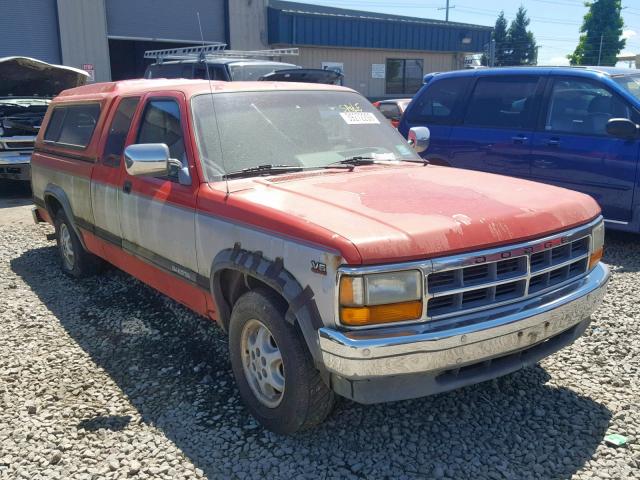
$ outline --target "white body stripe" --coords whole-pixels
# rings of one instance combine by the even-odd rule
[[[120,223],[122,231],[122,237],[126,240],[193,271],[197,271],[197,266],[195,244],[195,211],[178,207],[133,193],[127,194],[118,189],[119,201]]]
[[[32,189],[33,195],[37,198],[44,199],[44,191],[49,184],[58,186],[65,192],[73,210],[72,214],[91,223],[94,222],[92,210],[90,178],[76,175],[64,171],[52,169],[36,164],[32,166]]]
[[[118,237],[122,237],[122,232],[119,215],[119,208],[118,189],[106,184],[97,182],[92,182],[91,186],[93,210],[95,226],[100,228]]]

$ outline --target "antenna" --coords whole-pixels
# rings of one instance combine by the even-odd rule
[[[215,110],[215,105],[213,95],[213,91],[210,74],[209,67],[206,60],[206,49],[200,17],[200,13],[196,12],[203,50],[199,52],[199,59],[204,65],[209,86],[212,111],[214,117],[216,117]],[[222,166],[224,171],[225,187],[226,192],[225,199],[226,201],[230,194],[228,182],[227,171],[225,164],[225,156],[223,151],[222,154]],[[219,128],[216,120],[216,127],[218,130],[218,135],[220,136]]]

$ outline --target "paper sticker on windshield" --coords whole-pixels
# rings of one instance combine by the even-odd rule
[[[379,124],[380,122],[372,112],[358,112],[348,111],[346,112],[341,112],[340,115],[344,120],[348,124],[352,125],[375,124]]]

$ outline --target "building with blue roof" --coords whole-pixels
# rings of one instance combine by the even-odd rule
[[[423,75],[436,71],[446,71],[463,68],[465,56],[483,52],[490,41],[492,27],[322,6],[278,0],[134,0],[21,0],[17,2],[6,2],[4,15],[0,16],[0,27],[5,34],[0,45],[0,57],[18,55],[34,57],[46,61],[90,70],[96,81],[142,77],[149,60],[144,60],[144,51],[211,42],[227,43],[233,50],[251,50],[282,47],[298,47],[300,56],[278,59],[305,67],[338,69],[344,73],[344,84],[371,98],[411,96],[421,86]],[[199,13],[202,25],[202,38],[197,17]]]

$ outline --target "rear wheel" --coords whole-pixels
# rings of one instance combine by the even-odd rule
[[[322,422],[331,411],[334,404],[334,394],[323,381],[314,365],[299,331],[285,320],[286,304],[279,296],[269,290],[255,290],[246,293],[237,301],[232,312],[229,330],[230,351],[232,367],[241,397],[250,412],[265,428],[281,434],[289,434],[315,426]]]
[[[78,278],[92,275],[98,272],[101,266],[101,260],[84,249],[79,239],[69,221],[64,211],[60,210],[54,220],[57,244],[60,257],[62,270],[69,275]]]

